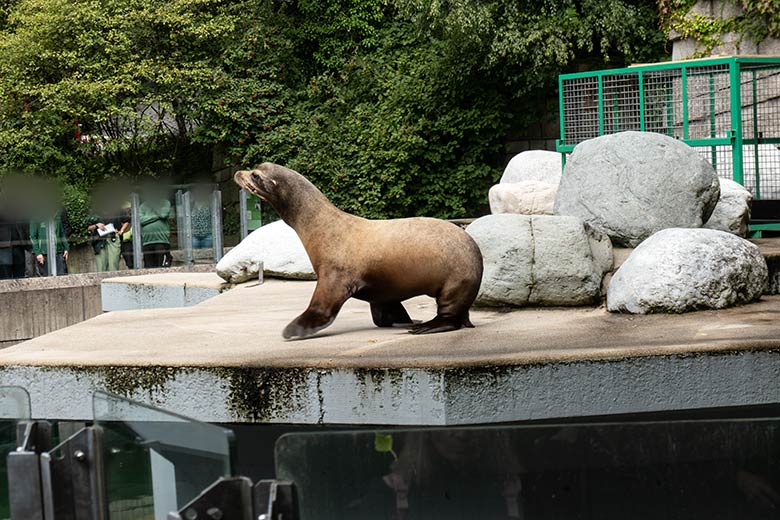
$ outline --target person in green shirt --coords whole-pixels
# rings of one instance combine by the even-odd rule
[[[143,202],[139,208],[139,215],[141,231],[144,266],[148,268],[159,267],[167,267],[171,266],[170,241],[170,226],[168,221],[171,211],[171,202],[158,196]]]
[[[48,276],[48,242],[45,221],[32,221],[30,224],[30,238],[32,245],[32,252],[36,260],[36,268],[38,276]],[[62,210],[54,219],[54,227],[57,275],[63,275],[67,274],[67,265],[69,244],[67,239],[66,224],[66,216]]]
[[[131,205],[129,202],[125,202],[122,207],[121,218],[123,225],[119,233],[121,241],[121,255],[125,262],[128,269],[134,269],[134,258],[132,237],[131,214]]]

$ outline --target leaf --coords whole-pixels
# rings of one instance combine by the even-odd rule
[[[382,453],[389,453],[393,452],[393,438],[391,434],[375,433],[374,444],[375,451]]]

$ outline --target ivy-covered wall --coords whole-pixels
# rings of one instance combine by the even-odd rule
[[[672,56],[674,60],[723,55],[780,55],[780,0],[658,0],[663,25],[668,32],[673,48]]]

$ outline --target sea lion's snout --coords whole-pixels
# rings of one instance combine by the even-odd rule
[[[260,169],[255,169],[251,170],[243,170],[237,171],[234,175],[234,181],[242,188],[266,200],[273,189],[277,184],[275,180],[270,178],[267,173]]]

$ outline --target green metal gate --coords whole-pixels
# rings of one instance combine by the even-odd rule
[[[556,149],[566,156],[578,143],[601,135],[633,130],[662,133],[681,140],[695,148],[713,165],[719,177],[732,179],[746,187],[757,200],[780,200],[780,57],[726,57],[635,66],[627,68],[561,75],[559,81],[560,117],[561,136]],[[751,224],[751,230],[780,229],[780,224]]]

